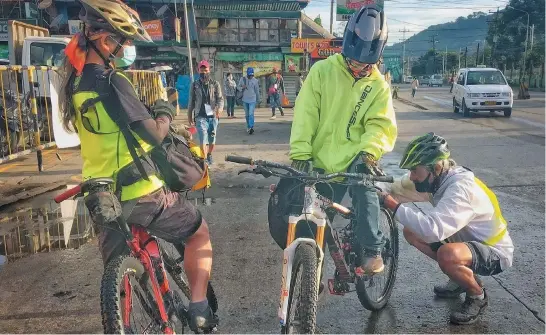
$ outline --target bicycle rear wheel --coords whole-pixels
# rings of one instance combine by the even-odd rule
[[[317,272],[318,268],[318,257],[314,246],[310,244],[304,243],[297,247],[294,259],[290,289],[286,325],[282,327],[281,332],[285,334],[311,334],[315,333],[318,292]]]
[[[379,229],[383,232],[385,243],[382,253],[385,268],[383,272],[371,276],[367,276],[357,279],[356,288],[358,297],[363,307],[371,311],[378,311],[385,307],[392,293],[395,281],[398,264],[399,244],[399,234],[397,226],[391,214],[388,210],[381,208],[379,220]]]
[[[162,333],[161,320],[156,302],[153,293],[150,278],[144,267],[138,259],[128,255],[122,255],[115,258],[108,263],[104,272],[101,284],[101,308],[102,322],[105,334],[123,334]]]

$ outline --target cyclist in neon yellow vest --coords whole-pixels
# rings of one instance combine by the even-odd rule
[[[116,193],[120,195],[123,211],[129,225],[138,225],[148,228],[157,236],[175,245],[179,251],[184,253],[184,266],[188,276],[191,291],[190,314],[190,326],[191,330],[207,329],[216,324],[217,320],[208,305],[206,295],[212,261],[212,251],[208,228],[199,211],[183,195],[168,190],[151,163],[143,157],[142,151],[137,154],[147,169],[148,179],[143,179],[139,173],[130,173],[135,163],[117,123],[127,124],[144,151],[148,152],[155,146],[160,145],[167,134],[177,110],[165,102],[156,102],[151,114],[139,99],[130,80],[119,71],[110,75],[112,69],[126,68],[132,65],[136,57],[136,51],[132,41],[153,42],[141,23],[138,13],[119,0],[78,0],[82,7],[79,17],[84,24],[83,32],[74,36],[65,50],[66,58],[61,105],[64,127],[70,129],[72,124],[80,137],[83,166],[83,179],[106,177],[116,179]],[[127,249],[124,236],[116,230],[99,227],[99,245],[105,265]],[[99,86],[102,98],[84,108],[84,103],[99,96]],[[115,123],[111,115],[118,116]]]
[[[457,297],[466,291],[466,298],[459,311],[452,313],[450,321],[457,324],[469,324],[475,322],[488,304],[487,294],[478,275],[485,276],[495,275],[511,267],[514,248],[497,200],[495,194],[468,169],[457,165],[450,157],[450,151],[445,139],[431,132],[415,139],[409,143],[400,164],[401,168],[410,170],[409,174],[392,184],[382,184],[381,187],[388,192],[380,192],[380,199],[386,207],[394,211],[395,217],[404,227],[404,235],[407,241],[423,253],[438,262],[440,268],[449,278],[448,284],[434,286],[434,293],[440,297]],[[417,208],[407,202],[432,202],[433,208]]]

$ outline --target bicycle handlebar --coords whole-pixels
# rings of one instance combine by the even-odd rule
[[[342,177],[343,178],[354,179],[363,181],[378,182],[385,182],[390,183],[394,182],[394,178],[391,176],[377,176],[360,173],[343,173],[345,172],[322,175],[318,174],[314,175],[300,171],[288,165],[262,160],[255,160],[251,158],[231,155],[228,155],[224,160],[236,163],[249,165],[253,165],[265,167],[282,169],[286,171],[291,172],[301,179],[318,180],[330,180]]]

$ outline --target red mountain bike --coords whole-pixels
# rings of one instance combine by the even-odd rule
[[[162,333],[168,334],[183,333],[185,328],[189,323],[188,304],[190,300],[190,290],[181,265],[184,253],[183,248],[176,248],[165,241],[161,241],[147,232],[143,227],[135,226],[129,227],[121,215],[105,229],[118,229],[124,234],[130,251],[129,255],[121,255],[111,260],[105,268],[101,283],[101,311],[103,327],[106,334],[120,333],[141,334],[151,333],[155,334]],[[113,193],[111,189],[114,181],[108,178],[99,178],[89,180],[55,197],[55,202],[59,203],[71,197],[82,197],[88,193],[104,192]],[[216,314],[218,307],[217,300],[212,286],[209,281],[207,296],[212,311]],[[145,317],[145,321],[137,320],[139,309]],[[209,329],[206,333],[216,330]]]

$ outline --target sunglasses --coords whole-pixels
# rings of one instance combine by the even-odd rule
[[[373,66],[373,64],[361,63],[347,58],[345,59],[348,66],[352,71],[356,73],[360,73],[364,71],[370,71]]]

